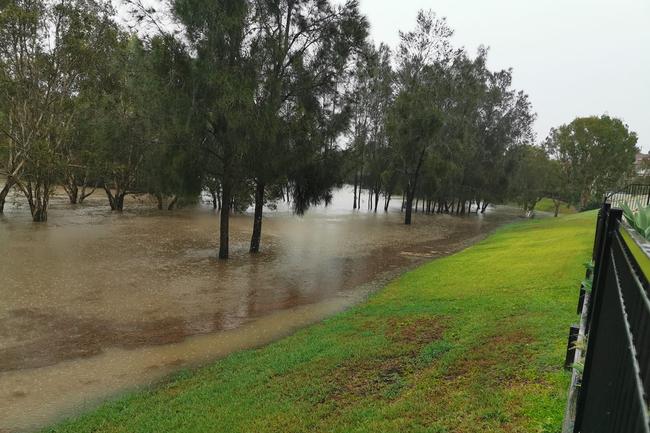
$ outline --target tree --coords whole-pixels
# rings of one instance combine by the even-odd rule
[[[577,118],[568,124],[552,129],[544,144],[549,152],[561,165],[562,171],[568,181],[571,204],[577,204],[582,209],[587,208],[594,198],[598,199],[610,189],[615,187],[633,172],[635,156],[638,151],[636,133],[629,131],[628,127],[619,119],[604,115],[599,117],[594,116]]]
[[[514,156],[517,160],[510,189],[510,196],[514,198],[522,207],[527,216],[533,217],[534,213],[535,207],[540,200],[548,195],[549,185],[549,180],[553,174],[551,162],[542,146],[524,145],[514,150]]]
[[[210,170],[212,176],[217,178],[221,191],[219,259],[227,259],[229,255],[229,220],[234,192],[239,189],[245,179],[244,168],[246,146],[250,139],[250,130],[254,112],[255,82],[250,35],[253,30],[250,18],[250,3],[244,0],[220,0],[216,1],[198,0],[176,0],[173,5],[174,13],[185,27],[185,36],[196,55],[196,73],[197,90],[194,105],[200,120],[201,147],[215,164]]]
[[[403,183],[406,194],[405,224],[411,224],[412,208],[422,167],[442,125],[442,118],[439,105],[435,104],[437,87],[432,84],[444,76],[454,57],[450,42],[453,32],[447,25],[445,19],[438,19],[434,13],[418,12],[416,30],[404,33],[400,32],[400,43],[397,53],[398,70],[397,75],[398,94],[387,124],[397,171],[403,176]]]
[[[474,185],[477,191],[478,198],[483,200],[483,210],[489,201],[496,202],[506,199],[505,193],[509,187],[508,182],[511,177],[513,166],[508,158],[508,153],[519,147],[526,147],[531,145],[534,140],[532,125],[535,119],[528,96],[523,92],[512,89],[512,70],[502,70],[495,72],[487,72],[486,77],[486,87],[481,99],[477,124],[478,128],[476,135],[477,145],[476,154],[472,160],[477,163],[471,167],[476,175]],[[482,56],[487,57],[485,51]]]
[[[145,66],[147,54],[142,42],[136,37],[126,34],[119,34],[114,41],[114,45],[98,86],[91,91],[92,104],[87,112],[85,121],[92,126],[92,140],[94,144],[95,162],[94,173],[101,182],[111,210],[122,212],[126,195],[130,193],[142,192],[141,188],[145,165],[152,143],[156,126],[152,124],[146,108],[150,103],[148,94],[144,90],[145,86],[141,79]]]
[[[6,107],[6,113],[3,117],[2,131],[8,140],[7,161],[5,168],[7,183],[0,193],[0,208],[10,187],[16,185],[26,196],[34,222],[47,221],[47,209],[52,188],[70,163],[64,156],[65,146],[72,138],[73,126],[78,112],[76,98],[89,75],[88,71],[93,67],[87,55],[97,52],[97,43],[110,23],[111,8],[105,3],[89,1],[67,1],[47,2],[36,0],[11,0],[0,10],[0,62],[4,79],[1,88],[3,101]]]
[[[374,211],[376,212],[380,192],[385,194],[385,209],[387,209],[396,179],[391,158],[386,127],[386,118],[394,98],[394,75],[391,64],[391,52],[387,45],[381,44],[376,48],[368,42],[359,54],[356,62],[351,93],[352,124],[350,133],[351,141],[349,148],[351,170],[354,174],[353,179],[354,192],[353,201],[353,210],[360,206],[361,190],[365,185],[374,197]]]
[[[291,137],[285,135],[291,121],[303,122],[317,118],[312,116],[302,116],[298,110],[303,109],[324,114],[323,109],[329,106],[330,120],[328,133],[332,139],[340,132],[330,128],[342,130],[345,125],[340,120],[344,110],[339,104],[338,80],[345,75],[348,60],[355,49],[361,45],[366,36],[366,21],[359,13],[357,1],[349,1],[337,7],[328,1],[314,0],[282,0],[278,1],[252,0],[252,20],[256,27],[251,37],[250,45],[256,72],[254,119],[250,126],[258,132],[249,143],[247,162],[247,172],[255,186],[255,205],[252,236],[249,251],[254,254],[260,250],[263,210],[268,186],[285,182],[288,172],[295,172],[293,165],[302,163],[291,158]],[[302,191],[292,202],[300,208],[325,193],[294,184],[293,192]],[[306,155],[304,145],[297,154],[314,162],[313,155]],[[303,196],[308,190],[317,194],[312,197]],[[317,154],[321,151],[320,146],[313,146],[313,151]]]
[[[194,62],[182,43],[170,35],[159,35],[152,38],[146,51],[143,71],[139,75],[141,87],[147,96],[147,105],[144,110],[149,122],[153,126],[143,170],[140,188],[157,198],[159,210],[163,208],[167,198],[167,209],[172,210],[177,203],[192,202],[201,192],[201,157],[200,153],[201,125],[194,103],[198,89],[194,74]]]

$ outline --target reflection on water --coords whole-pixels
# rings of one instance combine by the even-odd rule
[[[100,400],[136,386],[146,385],[179,368],[201,364],[238,349],[264,344],[361,300],[371,290],[410,266],[464,247],[498,225],[515,217],[511,210],[499,209],[482,216],[458,217],[414,215],[414,226],[403,226],[398,208],[388,213],[351,212],[349,190],[338,191],[331,207],[311,209],[303,218],[294,217],[284,208],[265,214],[262,253],[252,258],[247,252],[252,222],[250,215],[235,216],[231,222],[231,260],[225,263],[215,259],[219,219],[205,206],[173,212],[157,211],[136,202],[122,215],[111,214],[99,193],[77,209],[65,204],[62,196],[53,202],[48,224],[31,224],[26,207],[11,206],[0,220],[0,414],[0,431],[29,430],[96,405]]]

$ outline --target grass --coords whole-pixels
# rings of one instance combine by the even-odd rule
[[[535,205],[535,210],[540,211],[554,213],[555,207],[553,200],[549,198],[543,198]],[[573,214],[578,211],[573,207],[564,202],[563,201],[559,208],[559,214],[564,215]]]
[[[47,429],[52,432],[189,432],[256,432],[378,432],[457,433],[476,432],[559,432],[561,424],[569,377],[562,369],[568,326],[574,321],[579,283],[584,274],[582,263],[589,257],[595,214],[591,212],[552,219],[526,221],[505,227],[482,242],[458,254],[432,262],[403,275],[361,305],[261,349],[239,352],[196,371],[185,371],[153,390],[136,392],[88,414]]]

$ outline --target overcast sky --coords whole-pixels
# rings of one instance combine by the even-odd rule
[[[650,0],[383,0],[360,0],[361,9],[367,16],[371,25],[371,36],[377,42],[383,41],[394,47],[398,44],[398,30],[412,30],[418,9],[430,9],[447,19],[455,34],[454,38],[457,45],[466,47],[472,54],[480,44],[490,47],[489,63],[492,68],[513,68],[514,86],[529,94],[534,108],[538,115],[535,127],[539,141],[545,137],[551,127],[567,123],[577,116],[598,115],[606,113],[623,119],[639,137],[638,145],[646,151],[650,151]]]

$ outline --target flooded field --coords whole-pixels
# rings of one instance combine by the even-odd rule
[[[259,346],[359,302],[371,291],[409,267],[468,246],[499,225],[517,218],[517,211],[507,208],[490,209],[487,214],[464,217],[414,215],[414,225],[404,227],[398,207],[388,213],[352,212],[350,191],[340,190],[329,208],[316,207],[299,219],[282,207],[265,215],[261,253],[253,258],[247,253],[252,223],[251,215],[235,216],[231,223],[231,261],[217,261],[218,218],[207,205],[172,212],[155,210],[148,204],[129,202],[123,215],[110,214],[105,197],[97,193],[83,205],[71,208],[61,196],[53,200],[48,224],[31,224],[28,208],[10,202],[0,221],[0,432],[28,431],[91,408],[105,399],[137,387],[145,386],[178,369],[199,365],[239,349]]]

